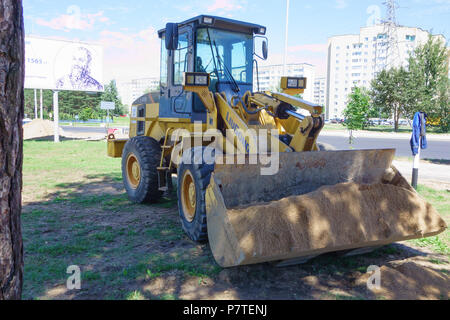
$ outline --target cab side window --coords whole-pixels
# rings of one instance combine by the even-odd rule
[[[161,58],[160,83],[160,87],[163,88],[167,87],[168,77],[167,67],[168,65],[168,54],[167,50],[165,46],[165,37],[162,37],[161,50]]]
[[[187,72],[188,64],[188,47],[189,45],[187,32],[179,35],[178,45],[178,49],[174,51],[174,68],[173,85],[182,85],[183,77],[183,72]]]

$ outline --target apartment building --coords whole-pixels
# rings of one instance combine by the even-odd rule
[[[375,78],[377,74],[388,66],[406,66],[409,55],[417,46],[424,44],[428,39],[430,33],[418,28],[400,26],[397,30],[398,51],[391,50],[388,54],[388,44],[389,40],[384,25],[380,24],[367,27],[362,27],[359,34],[332,36],[328,41],[328,48],[326,117],[329,119],[338,117],[343,118],[343,112],[347,104],[348,96],[351,92],[353,87],[364,87],[369,88],[371,81]],[[445,42],[445,38],[441,35],[436,35],[440,38]]]
[[[326,104],[326,92],[327,78],[325,77],[319,77],[321,78],[316,78],[314,82],[314,97],[313,102],[321,106],[325,106]]]

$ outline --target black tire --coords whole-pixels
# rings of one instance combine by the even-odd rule
[[[205,197],[207,188],[210,182],[211,174],[214,170],[214,164],[210,165],[205,163],[197,164],[193,161],[195,153],[194,149],[183,155],[192,158],[191,164],[182,163],[178,168],[177,189],[179,214],[183,229],[192,241],[203,243],[208,241],[206,207]],[[182,190],[183,178],[185,175],[190,173],[195,187],[195,214],[192,219],[188,219],[188,215],[184,211]],[[203,154],[204,148],[200,148]]]
[[[130,201],[140,204],[147,203],[155,203],[160,199],[163,193],[159,191],[158,180],[158,173],[157,169],[160,163],[161,157],[161,148],[158,142],[152,138],[144,136],[131,138],[125,145],[122,157],[122,172],[123,182]],[[133,178],[129,178],[129,171],[127,167],[129,157],[135,157],[139,166],[140,174],[140,179],[133,185]]]

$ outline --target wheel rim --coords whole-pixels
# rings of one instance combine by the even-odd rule
[[[133,154],[132,153],[128,156],[127,161],[127,166],[126,164],[127,171],[127,178],[129,183],[132,187],[133,189],[137,189],[139,185],[141,178],[141,172],[139,163],[137,157]]]
[[[196,207],[196,192],[194,179],[192,174],[188,169],[183,176],[181,187],[181,193],[182,211],[186,220],[189,222],[193,221],[195,217]]]

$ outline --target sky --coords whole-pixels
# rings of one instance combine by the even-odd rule
[[[269,42],[269,58],[266,64],[282,63],[284,48],[286,5],[286,0],[181,0],[177,1],[135,0],[130,1],[118,0],[23,0],[26,35],[32,35],[49,38],[88,42],[102,45],[104,49],[104,82],[114,79],[121,82],[144,77],[159,76],[160,41],[156,31],[164,28],[167,22],[180,22],[201,14],[220,16],[265,25]],[[288,55],[288,63],[308,63],[316,65],[316,76],[325,76],[327,40],[330,36],[344,34],[358,34],[360,27],[365,26],[385,17],[386,11],[383,5],[384,0],[290,0]],[[436,34],[442,34],[450,40],[450,0],[398,0],[397,18],[400,25],[418,27]]]

